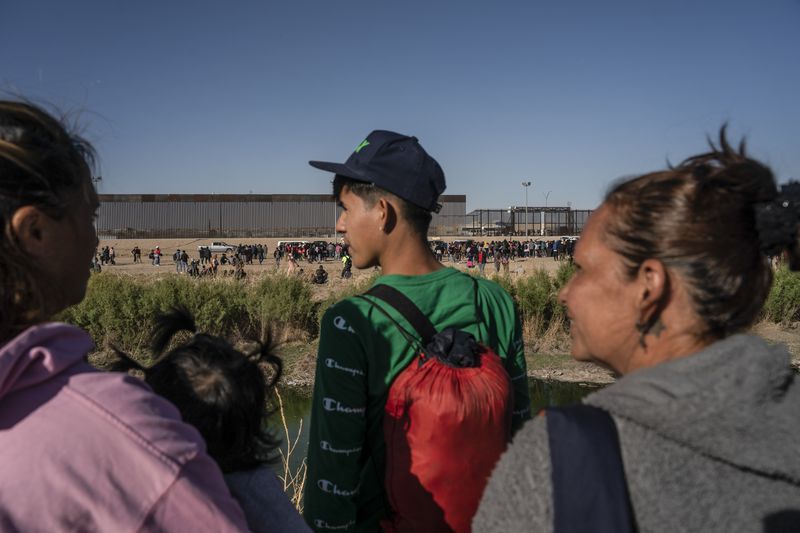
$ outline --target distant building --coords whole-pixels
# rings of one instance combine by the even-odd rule
[[[332,195],[242,194],[154,194],[132,195],[101,194],[97,229],[99,236],[116,238],[255,237],[304,236],[333,237],[338,210]],[[466,195],[444,195],[439,198],[442,207],[439,213],[433,215],[430,234],[457,234],[465,222]]]
[[[580,234],[592,210],[575,210],[570,207],[527,207],[527,213],[525,207],[512,206],[504,209],[476,209],[466,214],[465,223],[460,229],[462,234],[490,236],[494,235],[533,236],[553,236],[576,235]]]

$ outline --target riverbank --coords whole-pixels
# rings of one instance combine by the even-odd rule
[[[603,385],[615,382],[615,376],[611,371],[596,364],[576,361],[568,353],[533,353],[526,344],[526,358],[528,377],[542,380]],[[309,342],[298,342],[282,344],[275,349],[284,361],[284,376],[282,380],[283,385],[310,391],[313,386],[316,361],[317,341]],[[758,335],[771,344],[781,343],[785,345],[792,356],[792,364],[796,369],[800,369],[800,325],[784,326],[763,321],[756,325],[751,332]]]
[[[526,345],[526,358],[528,377],[543,380],[576,383],[585,383],[602,385],[614,382],[616,378],[611,371],[596,364],[576,361],[568,353],[535,353]],[[288,342],[277,345],[275,351],[282,358],[284,367],[281,385],[309,393],[313,387],[318,343],[316,339],[309,342]],[[792,365],[800,372],[800,325],[784,326],[762,321],[753,328],[752,333],[759,335],[771,344],[780,343],[785,345],[792,356]],[[96,366],[103,367],[109,362],[109,355],[101,352],[95,352],[90,355],[90,362]]]
[[[62,313],[60,319],[74,324],[89,332],[100,350],[91,359],[100,367],[108,359],[113,345],[149,365],[151,361],[147,346],[154,316],[174,305],[183,305],[195,314],[198,330],[227,337],[234,343],[270,337],[278,342],[276,351],[285,361],[284,384],[304,388],[312,386],[316,362],[318,327],[323,312],[334,302],[365,291],[379,274],[375,269],[355,270],[351,280],[334,275],[339,265],[331,260],[323,264],[333,274],[326,285],[310,285],[306,276],[286,275],[286,265],[282,263],[277,274],[273,260],[247,267],[248,275],[243,282],[222,274],[215,278],[194,278],[176,273],[173,266],[134,265],[130,259],[122,256],[116,265],[105,267],[102,274],[91,276],[84,302]],[[570,339],[568,321],[557,297],[558,291],[568,279],[572,269],[568,263],[539,258],[516,260],[505,276],[486,272],[514,298],[522,319],[529,377],[546,380],[605,384],[615,381],[612,372],[593,364],[576,362],[570,356]],[[781,269],[776,277],[760,322],[751,330],[769,342],[786,344],[793,356],[795,367],[800,365],[800,277]],[[448,263],[448,265],[477,275],[463,263]],[[301,263],[308,271],[318,266]]]

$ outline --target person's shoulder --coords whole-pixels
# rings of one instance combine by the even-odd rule
[[[478,282],[479,292],[484,298],[488,298],[497,302],[509,305],[513,305],[513,299],[505,289],[498,283],[492,280],[485,278],[476,278]]]
[[[248,524],[254,532],[269,531],[288,531],[297,532],[310,530],[287,497],[282,485],[276,476],[270,468],[264,466],[251,470],[224,474],[225,480],[233,496],[239,503],[247,518]]]
[[[155,461],[172,465],[177,468],[189,461],[205,448],[201,437],[195,428],[183,422],[177,409],[169,402],[156,394],[141,380],[121,372],[85,372],[71,376],[68,386],[69,392],[81,408],[79,417],[87,432],[100,436],[100,440],[109,440],[116,443],[118,453],[138,449],[142,455],[151,456]]]
[[[480,505],[473,521],[473,531],[519,531],[523,530],[550,531],[552,526],[552,491],[550,478],[551,467],[550,463],[549,442],[545,417],[538,416],[526,423],[514,437],[513,441],[498,461],[485,489]]]
[[[334,303],[324,312],[322,320],[323,326],[328,323],[335,325],[340,324],[343,319],[350,323],[353,322],[359,322],[365,319],[372,304],[360,296],[360,294],[347,297]]]
[[[262,497],[271,497],[279,494],[283,495],[283,489],[279,482],[277,477],[273,470],[267,466],[261,466],[247,470],[233,472],[224,474],[225,481],[233,494],[238,498],[242,495],[250,495]]]

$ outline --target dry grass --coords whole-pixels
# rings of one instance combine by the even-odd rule
[[[306,458],[303,459],[299,467],[293,470],[291,466],[291,457],[296,453],[302,431],[303,419],[299,420],[299,429],[293,439],[289,431],[282,400],[279,390],[276,387],[275,394],[278,400],[279,411],[284,431],[286,446],[286,452],[284,453],[283,449],[279,450],[283,469],[281,474],[277,475],[283,484],[283,489],[287,496],[300,514],[303,512],[303,494],[307,476],[307,467]]]
[[[523,324],[523,337],[526,347],[526,352],[541,353],[552,353],[556,354],[569,353],[571,344],[567,322],[563,315],[557,315],[546,321],[544,315],[534,315],[529,318]]]

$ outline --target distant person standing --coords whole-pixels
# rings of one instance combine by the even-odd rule
[[[291,275],[296,273],[299,269],[299,265],[297,261],[293,255],[289,255],[287,260],[288,262],[287,273]]]
[[[343,266],[341,274],[341,278],[348,279],[352,276],[352,261],[349,255],[344,254],[341,259]]]
[[[483,276],[485,267],[487,262],[487,249],[480,247],[478,253],[477,259],[480,275]]]

